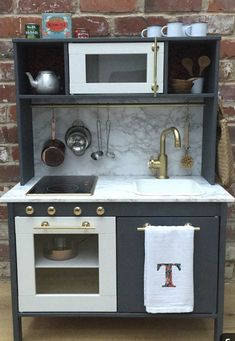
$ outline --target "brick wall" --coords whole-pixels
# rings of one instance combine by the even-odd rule
[[[73,27],[85,27],[89,29],[92,36],[122,36],[139,35],[141,30],[149,25],[158,24],[164,25],[169,19],[177,17],[188,23],[200,19],[209,22],[209,32],[222,35],[220,71],[220,94],[226,114],[232,122],[235,118],[235,0],[125,0],[53,0],[42,1],[38,0],[1,0],[0,5],[0,193],[6,191],[18,181],[19,169],[19,160],[17,142],[16,115],[14,84],[13,56],[11,38],[24,36],[24,25],[28,22],[41,23],[41,13],[46,11],[63,12],[69,12],[73,14]],[[9,265],[7,227],[7,213],[5,205],[0,205],[0,276],[9,276]],[[228,264],[226,268],[227,278],[235,278],[235,205],[230,205],[229,212],[227,255]]]

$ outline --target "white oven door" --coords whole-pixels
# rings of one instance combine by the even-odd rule
[[[158,43],[157,57],[156,62],[156,72],[154,66],[154,53],[152,49],[153,42],[140,42],[136,43],[69,43],[69,64],[70,94],[100,94],[117,93],[121,94],[132,93],[153,93],[152,86],[154,82],[155,72],[157,77],[158,93],[163,93],[164,42]]]
[[[16,217],[15,222],[19,300],[19,312],[42,311],[46,312],[107,311],[116,311],[116,230],[114,217],[87,217],[83,218],[67,217]]]

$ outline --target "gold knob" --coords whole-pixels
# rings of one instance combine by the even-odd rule
[[[83,223],[82,221],[82,227],[88,228],[89,226],[90,228],[90,223],[88,221],[84,221]]]
[[[42,227],[46,227],[49,226],[49,222],[45,221],[44,220],[41,224]]]
[[[55,207],[51,206],[49,206],[47,210],[49,216],[50,215],[51,216],[55,215],[56,211]]]
[[[101,207],[97,207],[96,212],[98,216],[100,216],[104,215],[105,211],[105,209],[104,208],[100,206]]]
[[[29,215],[33,215],[34,213],[34,208],[31,206],[27,206],[25,210],[26,214]]]
[[[73,211],[75,216],[80,216],[82,213],[82,209],[79,207],[75,207],[74,210],[75,211]]]

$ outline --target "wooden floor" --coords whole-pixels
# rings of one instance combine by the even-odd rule
[[[23,318],[23,340],[26,341],[108,341],[180,341],[186,340],[195,341],[213,341],[213,320],[207,319],[148,319],[140,318],[136,319],[128,318],[51,318]],[[12,330],[10,292],[10,286],[8,281],[0,281],[0,341],[13,341]],[[225,309],[224,332],[230,333],[235,333],[235,285],[227,284],[225,287]]]

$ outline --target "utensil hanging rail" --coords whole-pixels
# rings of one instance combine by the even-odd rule
[[[92,104],[94,103],[88,104],[37,104],[31,104],[31,108],[88,108],[92,107],[99,108],[126,108],[131,107],[129,108],[150,107],[165,107],[163,108],[170,107],[186,107],[184,106],[191,107],[204,107],[205,105],[204,103],[200,102],[190,103],[186,102],[182,103],[175,103],[171,102],[173,103],[155,103],[143,104],[139,103],[133,104],[134,103],[128,104],[98,104]]]

